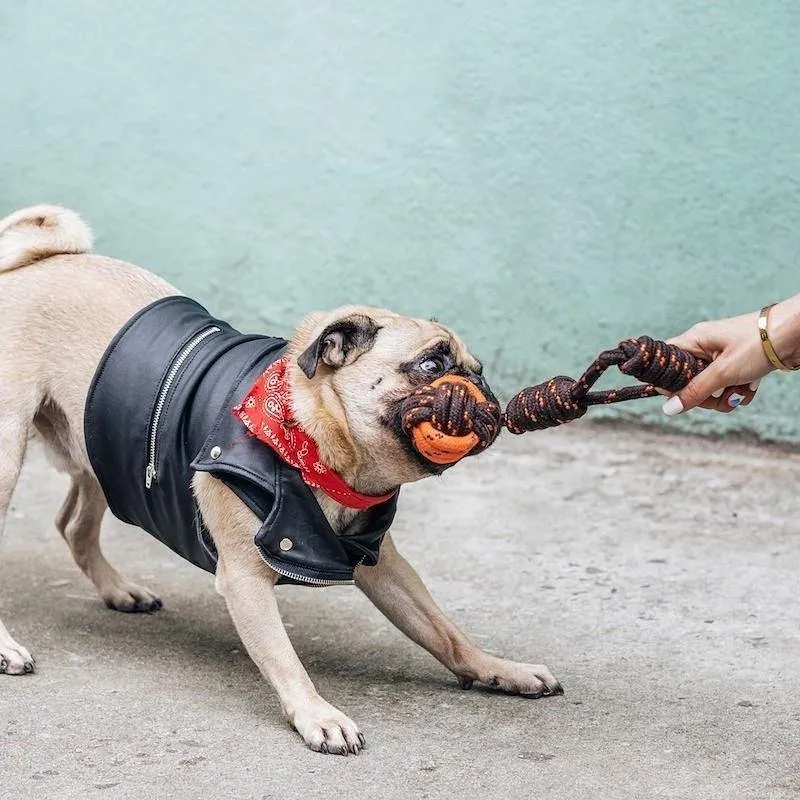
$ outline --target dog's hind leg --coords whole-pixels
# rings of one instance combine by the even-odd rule
[[[67,496],[56,518],[56,525],[69,547],[75,562],[91,581],[108,607],[122,612],[153,612],[163,607],[161,601],[147,589],[129,582],[110,565],[102,552],[99,541],[102,518],[107,506],[101,487],[95,478],[87,473],[72,474],[72,482]]]
[[[29,421],[23,412],[16,416],[7,415],[0,417],[0,536],[4,529],[12,495],[16,486],[25,454],[28,437]],[[28,650],[17,643],[0,619],[0,673],[18,675],[34,672],[35,660]],[[21,397],[10,398],[7,404],[2,402],[4,398],[0,397],[0,409],[16,409],[21,412]]]

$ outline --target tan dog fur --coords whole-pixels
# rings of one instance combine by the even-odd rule
[[[110,340],[133,314],[156,299],[181,293],[161,278],[131,264],[89,253],[93,237],[76,213],[54,206],[38,206],[16,212],[0,222],[0,530],[1,534],[29,439],[38,432],[55,466],[71,476],[72,483],[56,522],[75,559],[109,607],[124,611],[157,610],[161,602],[148,590],[127,581],[106,561],[98,542],[106,501],[90,466],[83,435],[84,403],[93,374]],[[400,366],[435,342],[447,339],[458,363],[473,370],[478,364],[455,333],[436,322],[406,317],[381,309],[354,306],[306,316],[288,347],[294,410],[299,423],[315,438],[325,461],[359,492],[378,494],[429,475],[408,453],[395,433],[378,421],[388,403],[406,395],[411,388]],[[356,724],[321,697],[295,653],[280,619],[273,587],[278,576],[261,560],[252,538],[260,523],[230,489],[207,473],[196,473],[192,484],[199,506],[220,555],[215,582],[248,653],[277,692],[287,719],[313,750],[338,754],[359,753],[365,741]],[[545,666],[520,664],[490,656],[472,644],[438,608],[412,567],[403,559],[387,533],[376,566],[356,569],[356,584],[400,630],[431,653],[467,687],[476,679],[509,692],[538,696],[559,693],[562,688]],[[341,365],[324,365],[309,379],[297,364],[297,358],[330,322],[355,314],[369,315],[381,328],[368,350],[348,354]],[[10,674],[33,673],[35,662],[28,650],[16,642],[0,620],[0,671]],[[333,529],[339,531],[357,514],[318,492],[317,498]]]

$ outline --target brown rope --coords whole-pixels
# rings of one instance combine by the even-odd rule
[[[567,423],[583,416],[591,405],[608,404],[655,396],[658,389],[674,392],[683,388],[709,364],[678,347],[646,336],[622,341],[617,348],[602,352],[577,381],[565,376],[557,376],[545,382],[524,389],[512,398],[503,414],[502,423],[513,434],[544,429]],[[589,391],[607,368],[617,365],[620,371],[646,384],[602,391]]]
[[[438,430],[450,436],[466,436],[473,432],[478,436],[478,442],[472,450],[471,455],[480,452],[493,443],[501,428],[501,415],[499,405],[492,400],[477,401],[462,384],[448,382],[435,387],[429,385],[421,387],[406,398],[401,405],[400,411],[403,430],[408,434],[418,425],[424,422],[429,422]]]
[[[462,383],[444,382],[437,386],[423,385],[401,402],[400,417],[403,430],[409,436],[420,423],[428,422],[437,430],[449,436],[464,437],[474,433],[479,441],[469,453],[479,453],[493,443],[504,425],[514,435],[557,426],[582,417],[592,405],[609,404],[656,396],[658,389],[674,392],[683,388],[707,366],[706,362],[675,346],[646,336],[621,342],[617,348],[603,351],[577,380],[564,376],[557,376],[537,385],[524,389],[512,398],[503,414],[493,397],[480,402]],[[594,385],[606,370],[616,365],[622,373],[633,377],[645,384],[601,391],[591,391]]]

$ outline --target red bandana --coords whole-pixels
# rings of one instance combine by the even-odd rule
[[[299,471],[304,481],[310,488],[319,488],[339,503],[353,509],[364,510],[389,500],[394,496],[394,492],[380,496],[370,496],[359,493],[348,486],[340,476],[323,463],[315,442],[294,420],[290,402],[290,389],[286,372],[286,360],[282,358],[271,364],[257,380],[240,404],[233,408],[233,413],[254,436],[271,447],[283,461]]]

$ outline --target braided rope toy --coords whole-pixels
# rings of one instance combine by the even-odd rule
[[[409,435],[414,446],[427,460],[440,465],[452,464],[469,454],[477,454],[493,443],[500,431],[502,415],[498,404],[485,396],[472,381],[458,375],[446,375],[418,389],[405,399],[401,406],[401,421],[404,432]]]
[[[591,405],[602,405],[656,396],[658,389],[674,392],[679,391],[708,366],[707,362],[676,346],[645,336],[629,339],[620,343],[617,348],[604,351],[597,357],[578,380],[563,376],[557,376],[537,385],[524,389],[511,399],[501,420],[510,433],[519,434],[529,431],[541,430],[570,422],[583,416]],[[632,376],[646,385],[601,391],[589,391],[604,372],[613,365],[617,365],[622,373]]]
[[[455,375],[446,375],[418,389],[403,401],[400,410],[402,428],[418,451],[432,463],[449,466],[467,455],[480,453],[494,442],[503,427],[516,434],[558,426],[581,418],[591,405],[603,405],[657,396],[659,389],[675,392],[683,388],[709,364],[674,345],[642,335],[637,339],[624,340],[615,348],[601,352],[577,380],[561,375],[522,390],[513,397],[502,414],[494,399],[487,399],[478,387],[468,379]],[[590,390],[606,370],[615,365],[625,374],[637,379],[645,385],[598,391]]]

